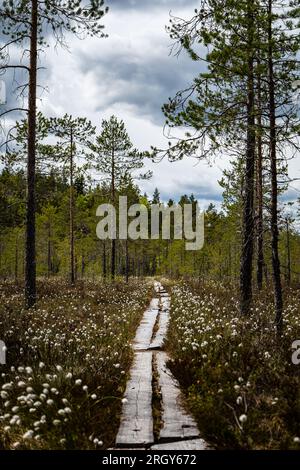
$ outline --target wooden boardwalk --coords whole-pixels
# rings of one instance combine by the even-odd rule
[[[169,322],[170,298],[160,283],[156,281],[154,285],[155,295],[150,304],[149,308],[145,311],[132,345],[135,355],[124,397],[120,426],[116,439],[115,448],[138,449],[136,448],[159,450],[201,450],[208,449],[206,442],[200,438],[199,432],[195,421],[184,408],[182,395],[179,385],[167,367],[168,355],[163,350],[164,341],[166,337]],[[155,366],[161,397],[161,426],[157,442],[154,442],[152,402],[153,388],[152,383],[154,366]]]
[[[121,422],[116,441],[117,446],[145,446],[145,444],[150,444],[154,442],[153,429],[152,404],[152,352],[141,352],[135,356],[134,362],[132,367],[130,380],[128,381],[124,397],[127,401],[123,405]]]

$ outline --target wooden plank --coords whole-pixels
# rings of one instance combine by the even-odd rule
[[[154,289],[156,293],[159,293],[162,287],[161,283],[158,281],[154,281]]]
[[[189,440],[184,440],[178,441],[159,444],[158,444],[151,446],[150,450],[209,450],[209,449],[206,443],[203,439],[191,439]]]
[[[149,308],[145,311],[141,322],[137,330],[135,338],[132,345],[134,350],[145,350],[149,348],[152,338],[153,333],[153,329],[155,324],[159,309],[159,298],[153,298],[150,303]]]
[[[132,447],[143,446],[154,443],[153,428],[152,405],[152,352],[140,352],[135,354],[133,365],[131,369],[129,382],[128,381],[124,397],[127,401],[123,404],[122,411],[121,421],[116,440],[116,447]]]
[[[159,378],[159,384],[162,396],[162,417],[163,425],[160,432],[159,441],[165,441],[178,440],[188,438],[194,438],[199,437],[199,433],[196,422],[194,420],[182,407],[182,395],[180,391],[178,383],[167,368],[166,363],[168,359],[168,355],[163,352],[157,352],[156,355],[157,366]]]
[[[170,309],[170,298],[168,294],[167,296],[163,297],[161,297],[161,300],[162,310],[165,311]]]
[[[161,309],[159,313],[159,326],[157,331],[155,334],[150,346],[151,349],[161,349],[163,346],[167,333],[169,322],[169,318],[170,298],[168,297],[164,297],[166,298],[161,298]]]

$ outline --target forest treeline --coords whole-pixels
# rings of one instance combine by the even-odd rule
[[[44,277],[59,276],[71,279],[70,271],[72,266],[69,253],[74,253],[74,281],[85,279],[111,279],[111,240],[98,240],[96,233],[97,218],[96,210],[99,205],[110,200],[110,187],[108,183],[91,183],[90,179],[82,175],[76,176],[73,184],[74,204],[74,249],[70,251],[70,187],[68,171],[57,168],[53,168],[48,175],[37,173],[37,274]],[[182,277],[193,277],[200,280],[211,279],[237,284],[239,277],[242,222],[242,200],[226,182],[226,174],[221,182],[224,189],[224,203],[219,210],[211,203],[205,212],[205,242],[202,250],[190,252],[185,250],[185,240],[174,240],[173,221],[171,216],[171,240],[151,240],[149,235],[149,240],[116,240],[116,261],[115,274],[122,277],[163,275],[175,279]],[[1,219],[0,242],[0,274],[2,279],[15,279],[18,283],[23,282],[25,265],[25,202],[26,180],[24,170],[3,168],[0,178],[0,203]],[[292,285],[300,281],[299,261],[300,255],[299,233],[297,229],[298,218],[292,215],[296,210],[287,206],[283,212],[280,221],[280,255],[285,283]],[[158,189],[151,195],[144,194],[130,176],[124,176],[116,190],[116,201],[120,195],[126,195],[130,204],[141,203],[150,208],[150,204],[162,204],[170,206],[174,204],[197,204],[194,196],[182,195],[178,201],[171,199],[163,203]],[[264,256],[265,260],[264,273],[266,285],[270,282],[272,274],[271,258],[270,227],[266,226],[264,231],[265,235]]]

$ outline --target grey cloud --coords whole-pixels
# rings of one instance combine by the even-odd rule
[[[168,57],[166,49],[166,55],[136,56],[133,51],[131,56],[120,50],[114,50],[107,56],[101,56],[91,59],[82,54],[79,58],[79,67],[83,73],[92,72],[99,87],[99,104],[96,111],[102,111],[109,106],[117,104],[126,104],[133,107],[136,115],[146,116],[157,124],[162,124],[164,119],[161,109],[162,105],[179,90],[191,84],[192,80],[200,71],[200,64],[195,64],[185,57],[178,58]]]
[[[189,181],[177,181],[175,178],[173,184],[176,189],[175,193],[173,193],[175,197],[180,198],[184,194],[190,196],[192,193],[196,199],[204,200],[209,202],[213,202],[218,201],[219,203],[222,199],[221,194],[222,191],[221,188],[210,183],[206,183],[200,180],[196,183],[192,183]],[[164,197],[168,195],[163,190],[161,195]]]
[[[175,9],[180,7],[193,6],[197,6],[198,2],[195,0],[106,0],[106,5],[110,7],[113,11],[114,7],[121,9],[125,9],[132,8],[136,9],[143,10],[151,8],[158,7],[162,9]]]

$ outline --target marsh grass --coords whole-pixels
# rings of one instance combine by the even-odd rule
[[[118,282],[104,284],[88,281],[78,284],[72,289],[64,280],[49,279],[38,284],[39,298],[36,308],[26,311],[23,307],[23,289],[10,282],[5,282],[0,285],[1,296],[0,315],[0,338],[5,341],[7,348],[7,365],[0,365],[0,447],[5,449],[85,449],[106,448],[112,445],[118,428],[122,398],[132,357],[130,343],[144,311],[152,295],[152,284],[145,281]]]
[[[272,294],[269,290],[255,300],[250,318],[241,318],[239,314],[237,293],[233,287],[213,282],[202,284],[180,284],[172,288],[171,320],[167,346],[173,358],[169,365],[185,391],[188,405],[199,425],[202,434],[216,449],[300,449],[300,366],[294,365],[291,360],[292,351],[291,346],[293,341],[300,338],[300,292],[289,288],[285,293],[286,301],[284,313],[284,332],[282,338],[277,339],[273,322]]]

